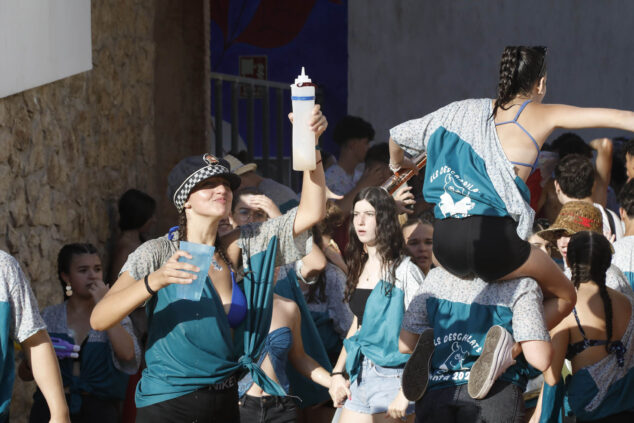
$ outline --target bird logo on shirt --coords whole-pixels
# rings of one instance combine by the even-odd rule
[[[439,366],[439,370],[444,373],[450,370],[454,370],[463,369],[463,361],[467,356],[471,348],[465,348],[457,341],[452,343],[451,347],[452,351],[445,361]]]
[[[465,217],[469,216],[469,211],[475,207],[475,204],[469,196],[469,192],[467,189],[456,184],[453,178],[449,173],[445,177],[444,193],[440,197],[440,201],[438,205],[445,218],[448,216]],[[453,196],[449,193],[454,193],[463,198],[455,202]]]

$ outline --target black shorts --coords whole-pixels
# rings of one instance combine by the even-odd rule
[[[436,221],[434,225],[433,244],[433,252],[440,265],[453,274],[459,277],[465,277],[476,276],[488,282],[496,281],[516,270],[524,264],[530,255],[531,247],[529,243],[518,236],[516,230],[517,224],[511,217],[479,216],[471,216],[460,219],[450,218]]]

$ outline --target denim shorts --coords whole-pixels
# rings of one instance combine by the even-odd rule
[[[394,368],[378,366],[366,357],[364,357],[359,374],[355,381],[350,385],[351,397],[344,403],[344,408],[360,413],[369,414],[385,413],[392,402],[395,398],[401,386],[401,379],[403,371],[403,367]],[[408,415],[414,413],[415,405],[411,401],[406,412]]]

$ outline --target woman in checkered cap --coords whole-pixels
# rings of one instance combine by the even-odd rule
[[[138,422],[212,421],[227,422],[239,421],[238,400],[236,377],[248,370],[256,383],[271,395],[284,395],[283,389],[260,370],[255,358],[268,332],[271,316],[272,285],[274,268],[304,256],[309,234],[307,230],[322,219],[325,213],[325,182],[320,153],[316,148],[317,169],[304,172],[301,200],[298,207],[275,219],[246,225],[221,237],[217,236],[218,223],[230,213],[233,193],[240,185],[240,177],[230,172],[227,162],[208,154],[187,158],[178,163],[168,177],[168,193],[180,213],[178,234],[171,234],[146,242],[128,257],[118,279],[104,299],[96,306],[91,318],[91,325],[98,330],[106,330],[146,301],[149,325],[145,358],[147,366],[137,387],[136,398]],[[167,287],[192,283],[199,268],[177,260],[182,257],[192,259],[189,254],[178,249],[179,240],[215,246],[213,257],[200,301],[183,300],[174,295],[175,290]],[[316,105],[310,125],[318,138],[328,126],[326,119]],[[244,293],[234,282],[243,276]]]

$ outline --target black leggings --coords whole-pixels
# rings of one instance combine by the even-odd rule
[[[459,219],[451,218],[436,221],[434,225],[433,244],[433,251],[436,258],[443,268],[459,277],[471,277],[476,276],[487,282],[494,282],[507,275],[522,266],[530,255],[531,247],[529,243],[519,237],[516,231],[517,224],[511,217],[477,216]]]
[[[240,416],[238,402],[238,389],[237,385],[223,390],[215,390],[208,388],[200,389],[192,393],[137,409],[136,423],[142,423],[194,422],[203,423],[220,422],[225,423],[240,422]]]

